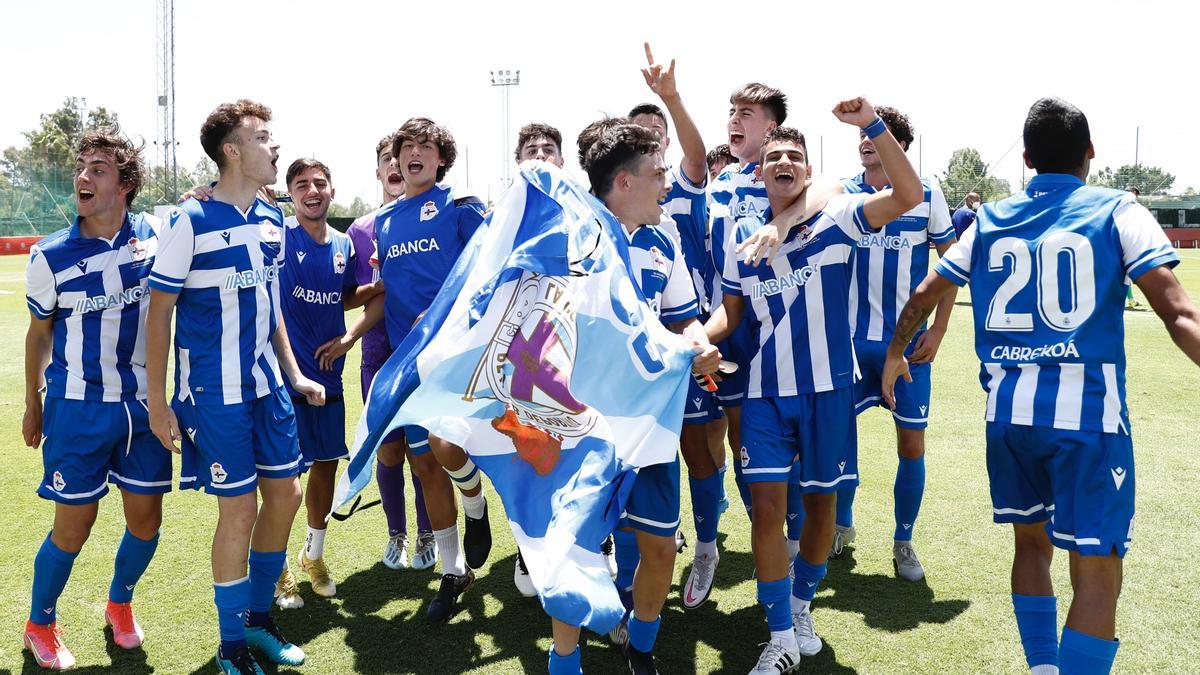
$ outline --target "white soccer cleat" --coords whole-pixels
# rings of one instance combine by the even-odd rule
[[[304,607],[304,600],[299,594],[297,581],[290,568],[285,566],[283,571],[276,584],[274,592],[274,600],[276,605],[283,609],[296,609]]]
[[[925,575],[923,567],[916,553],[911,541],[895,541],[893,549],[893,561],[896,572],[901,578],[911,582],[921,581]]]
[[[417,540],[417,545],[412,557],[411,567],[415,570],[423,570],[432,568],[436,564],[438,557],[438,550],[435,538],[432,532],[419,532]]]
[[[812,616],[809,610],[793,611],[792,616],[794,633],[800,654],[804,656],[812,656],[820,652],[823,646],[822,640],[816,634]]]
[[[518,554],[514,568],[514,583],[518,591],[525,597],[535,597],[537,593],[523,559],[522,555],[518,550]]]
[[[396,570],[409,568],[408,542],[406,533],[402,532],[395,535],[390,536],[383,555],[382,562],[387,568]]]
[[[780,640],[773,640],[767,643],[757,662],[756,666],[750,671],[750,675],[781,675],[797,668],[800,662],[800,653],[797,649],[795,644],[787,645]]]
[[[854,542],[856,538],[856,531],[854,526],[844,527],[837,525],[835,527],[835,536],[831,551],[830,557],[840,556],[843,552],[846,546]]]
[[[682,603],[685,609],[695,609],[704,603],[708,598],[712,589],[716,568],[719,561],[719,556],[697,555],[694,560],[687,581],[682,590]]]

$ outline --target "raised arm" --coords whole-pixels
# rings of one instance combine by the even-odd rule
[[[703,186],[706,182],[707,176],[706,149],[702,137],[686,109],[677,88],[675,76],[675,59],[671,60],[669,67],[664,69],[663,65],[655,63],[648,41],[644,46],[648,67],[641,69],[647,85],[663,102],[674,125],[683,156],[680,166],[685,177],[694,185]]]
[[[866,197],[862,208],[868,227],[879,230],[920,203],[924,195],[924,188],[904,151],[866,98],[859,97],[841,102],[834,107],[833,113],[842,122],[858,127],[871,139],[892,187]]]

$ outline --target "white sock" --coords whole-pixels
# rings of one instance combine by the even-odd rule
[[[771,631],[771,642],[779,641],[790,651],[794,651],[799,648],[796,641],[794,632],[792,628],[781,631]]]
[[[452,574],[460,576],[466,574],[467,569],[459,538],[459,534],[457,524],[442,530],[435,530],[433,534],[439,550],[444,574]]]
[[[802,613],[810,610],[811,601],[807,600],[802,600],[794,595],[790,595],[790,606],[793,613]]]
[[[304,554],[308,560],[315,560],[323,557],[323,549],[326,532],[326,529],[316,529],[308,527],[305,543]]]
[[[711,558],[717,558],[719,555],[715,540],[711,542],[703,542],[697,541],[695,544],[695,549],[694,551],[696,559],[705,556]]]
[[[799,552],[800,546],[800,541],[797,539],[787,539],[787,545],[789,564],[794,561]]]
[[[477,519],[483,517],[486,504],[486,500],[481,490],[476,496],[469,496],[465,494],[461,494],[461,500],[465,515],[470,518]]]
[[[1059,675],[1059,669],[1057,666],[1049,664],[1039,664],[1039,665],[1032,667],[1030,671],[1030,675]]]

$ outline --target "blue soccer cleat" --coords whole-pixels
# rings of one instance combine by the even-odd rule
[[[238,650],[227,659],[222,656],[219,648],[216,655],[216,662],[221,672],[226,675],[266,675],[247,648],[243,648]]]
[[[289,642],[283,637],[274,621],[270,619],[267,624],[262,626],[247,626],[245,638],[248,645],[259,650],[272,662],[276,664],[294,666],[302,665],[305,660],[305,654],[301,648]]]

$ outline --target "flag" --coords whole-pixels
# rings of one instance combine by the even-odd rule
[[[370,480],[375,452],[387,432],[404,425],[418,425],[466,450],[499,494],[546,613],[564,622],[606,633],[624,612],[599,548],[616,524],[638,468],[675,458],[693,352],[683,339],[662,325],[631,278],[626,234],[604,206],[555,167],[540,163],[522,170],[465,249],[430,309],[375,377],[358,428],[350,462],[335,495],[335,510],[350,501]]]

